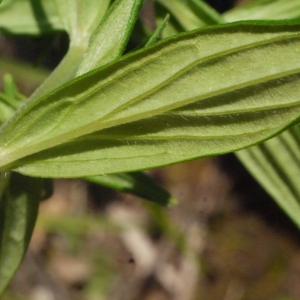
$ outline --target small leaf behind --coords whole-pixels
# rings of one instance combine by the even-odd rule
[[[204,26],[218,24],[223,22],[223,17],[219,14],[211,7],[202,0],[189,0],[185,1],[177,0],[158,0],[158,2],[164,6],[172,16],[176,17],[175,18],[183,28],[186,31],[196,29]]]
[[[127,192],[158,204],[166,206],[171,206],[177,204],[177,199],[171,195],[158,184],[150,177],[144,173],[140,172],[131,172],[133,173],[112,174],[108,175],[89,177],[85,179],[90,181],[104,186],[109,187],[122,192]]]
[[[150,46],[160,39],[162,35],[162,33],[169,21],[169,20],[170,17],[168,13],[161,23],[156,29],[147,42],[145,46],[146,47]]]
[[[269,140],[257,146],[253,147],[237,152],[236,155],[255,178],[276,201],[295,223],[300,228],[300,197],[299,199],[300,191],[299,181],[300,155],[299,148],[300,142],[299,135],[295,132],[299,132],[299,125],[298,125]]]
[[[222,15],[227,22],[246,20],[268,19],[272,20],[281,19],[287,19],[296,18],[300,17],[300,4],[298,0],[288,0],[290,1],[282,0],[255,0],[248,3],[238,6]]]
[[[0,203],[1,218],[0,221],[0,296],[13,276],[19,266],[28,246],[37,215],[38,208],[41,195],[41,186],[42,180],[30,178],[19,174],[14,173],[11,178],[7,194],[3,195],[4,199]]]
[[[63,28],[62,24],[58,15],[56,7],[53,1],[45,0],[36,1],[12,0],[4,0],[0,7],[0,33],[9,34],[7,33],[16,34],[34,34],[32,35],[40,34],[57,30],[62,30]]]

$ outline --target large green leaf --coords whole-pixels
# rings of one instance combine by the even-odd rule
[[[298,92],[300,65],[298,58],[300,39],[300,25],[293,22],[283,25],[272,22],[254,23],[238,23],[209,28],[178,36],[136,53],[108,66],[83,76],[36,102],[28,104],[8,123],[1,130],[1,169],[16,168],[22,172],[36,176],[63,177],[85,176],[145,169],[210,155],[214,155],[236,150],[257,143],[278,133],[288,126],[299,117],[300,109]]]
[[[56,30],[62,30],[63,28],[62,24],[58,15],[56,7],[54,2],[47,0],[32,1],[26,0],[4,0],[0,7],[0,33],[25,34],[39,34]]]
[[[0,295],[2,294],[5,288],[10,281],[19,266],[22,259],[26,252],[31,236],[37,215],[38,208],[42,193],[42,181],[39,179],[31,178],[18,174],[13,174],[7,192],[2,196],[2,200],[0,203],[0,210],[1,214],[0,223]]]
[[[138,14],[139,9],[142,3],[142,0],[117,0],[112,6],[106,16],[101,22],[95,31],[80,66],[78,73],[84,73],[92,69],[100,66],[119,57],[122,53],[125,47]],[[145,174],[139,173],[132,174],[120,174],[108,176],[100,176],[87,179],[99,184],[113,188],[120,191],[129,192],[158,203],[167,205],[175,202],[174,198],[154,181]],[[0,103],[0,121],[5,121],[16,111],[5,103]],[[63,67],[58,71],[59,77],[59,83],[55,84],[54,87],[69,77],[64,75],[66,72],[71,75],[76,73],[70,70],[64,61]],[[71,58],[72,70],[74,65]],[[54,84],[52,80],[50,87]],[[102,2],[102,5],[106,3]]]

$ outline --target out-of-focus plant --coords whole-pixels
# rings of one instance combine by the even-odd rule
[[[109,1],[58,0],[54,1],[4,0],[0,7],[0,30],[2,34],[43,34],[64,29],[70,37],[69,50],[60,64],[28,99],[23,100],[9,75],[4,78],[4,90],[1,96],[0,116],[3,124],[0,130],[0,173],[1,212],[0,227],[0,294],[8,284],[26,251],[36,217],[38,205],[49,182],[48,178],[79,177],[120,190],[130,192],[164,205],[174,204],[175,199],[140,171],[183,161],[235,151],[258,144],[275,136],[277,150],[290,155],[285,161],[276,165],[277,157],[272,157],[273,144],[263,144],[254,150],[258,154],[254,160],[253,150],[237,154],[278,202],[288,202],[289,208],[282,205],[299,225],[298,192],[293,185],[298,171],[298,133],[296,125],[300,115],[300,99],[298,89],[300,78],[299,48],[300,40],[300,22],[296,20],[225,22],[241,14],[242,9],[220,16],[201,0],[158,0],[157,5],[158,27],[143,48],[123,55],[137,18],[143,0],[115,0],[111,6]],[[256,6],[245,6],[245,11],[254,12],[263,5],[285,6],[282,1],[256,1]],[[293,175],[285,166],[288,160],[296,162]],[[280,198],[284,186],[295,198]],[[172,36],[158,41],[160,37]],[[171,16],[168,23],[167,11]],[[265,143],[273,143],[274,138]]]

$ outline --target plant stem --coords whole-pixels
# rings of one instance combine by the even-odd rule
[[[75,45],[73,47],[71,43],[69,50],[63,59],[57,67],[41,85],[41,86],[37,88],[35,92],[29,97],[30,101],[33,101],[45,95],[75,77],[77,70],[82,58],[83,54],[87,47]]]

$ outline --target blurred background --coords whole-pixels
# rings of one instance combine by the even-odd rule
[[[78,179],[55,180],[53,196],[41,203],[39,216],[34,234],[26,257],[3,299],[8,300],[194,300],[202,299],[217,300],[300,300],[300,232],[273,201],[250,176],[233,154],[225,156],[199,160],[153,170],[147,173],[174,195],[179,201],[179,205],[169,208],[162,208],[137,197],[121,193]],[[13,75],[22,93],[29,95],[59,62],[68,49],[68,39],[64,33],[40,37],[0,37],[0,76],[9,71]],[[141,24],[153,26],[152,13],[153,1],[146,2],[129,47],[135,48],[138,42],[133,39],[141,34]],[[221,13],[246,1],[212,0],[207,2]]]

